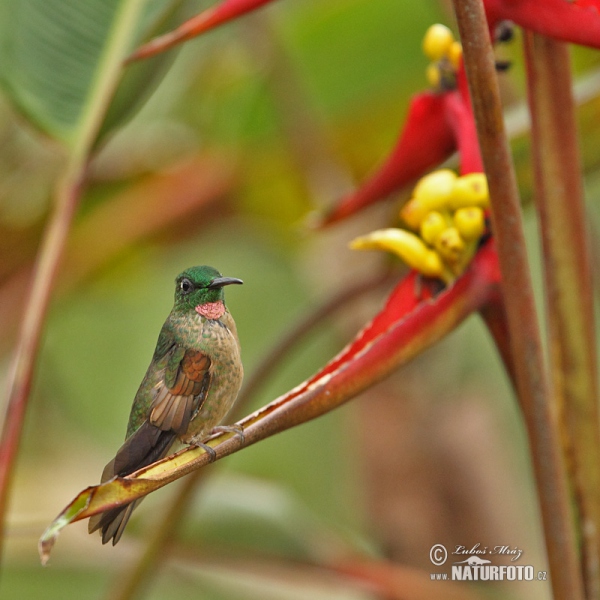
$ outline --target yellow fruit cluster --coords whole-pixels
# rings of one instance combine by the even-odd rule
[[[473,173],[459,177],[452,170],[442,169],[423,177],[414,188],[413,196],[400,212],[401,217],[408,227],[417,233],[395,228],[382,229],[356,239],[350,244],[353,249],[381,249],[394,252],[411,267],[429,277],[437,277],[449,284],[466,269],[476,251],[479,240],[485,231],[485,210],[490,205],[486,176],[482,173]]]
[[[422,46],[425,55],[432,61],[428,66],[426,72],[427,79],[430,85],[436,89],[449,88],[454,87],[455,83],[455,74],[459,67],[462,55],[462,47],[460,43],[454,39],[453,34],[449,28],[441,24],[435,24],[429,27],[424,37]]]

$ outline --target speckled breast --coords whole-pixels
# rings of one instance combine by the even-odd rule
[[[211,380],[209,389],[206,399],[191,422],[185,435],[180,437],[182,441],[187,442],[193,437],[202,438],[208,435],[213,428],[221,423],[234,404],[241,386],[243,377],[243,369],[240,352],[240,347],[234,320],[227,311],[219,320],[213,320],[198,316],[201,321],[199,345],[201,350],[211,359]]]

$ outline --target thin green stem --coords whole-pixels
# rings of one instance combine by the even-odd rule
[[[600,546],[600,442],[592,280],[583,196],[568,45],[528,32],[525,39],[529,102],[532,121],[532,144],[537,204],[543,248],[546,305],[548,314],[549,350],[554,398],[564,431],[562,438],[573,492],[577,506],[583,572],[587,599],[598,598],[600,594],[599,566]]]
[[[503,280],[502,284],[507,314],[508,327],[516,369],[517,388],[528,433],[545,535],[554,595],[557,600],[574,600],[584,597],[570,506],[569,489],[561,451],[558,427],[550,400],[550,388],[544,362],[523,231],[519,197],[513,165],[505,132],[492,46],[482,0],[453,0],[462,42],[464,60],[477,126],[482,155],[489,186],[492,208],[492,222]]]

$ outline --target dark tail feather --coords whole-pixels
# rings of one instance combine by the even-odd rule
[[[105,482],[116,476],[125,476],[166,456],[176,436],[173,431],[163,431],[145,422],[133,435],[129,437],[117,453],[114,459],[105,466],[100,482]],[[89,534],[100,529],[103,544],[107,543],[111,538],[113,546],[118,542],[133,511],[139,504],[143,497],[129,504],[105,511],[90,518],[88,525]]]
[[[141,503],[142,499],[138,499],[130,504],[106,511],[89,519],[89,534],[99,529],[101,529],[102,544],[108,543],[112,539],[113,546],[119,541],[124,531],[126,525],[134,509]]]

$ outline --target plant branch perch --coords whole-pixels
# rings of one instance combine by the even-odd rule
[[[499,289],[493,241],[489,240],[475,258],[471,266],[455,284],[429,300],[417,302],[415,296],[418,279],[416,273],[402,280],[381,313],[320,372],[292,390],[237,423],[244,429],[245,445],[249,445],[324,414],[352,398],[442,338],[470,314],[478,310]],[[211,459],[202,447],[188,447],[178,453],[138,471],[127,477],[113,479],[106,483],[86,488],[69,504],[48,528],[40,540],[40,552],[43,562],[47,561],[49,554],[59,532],[65,525],[130,502],[147,494],[209,463]],[[215,450],[217,460],[237,451],[243,447],[239,436],[225,431],[216,435],[205,442]],[[401,311],[407,304],[407,299],[412,307],[409,313]]]

